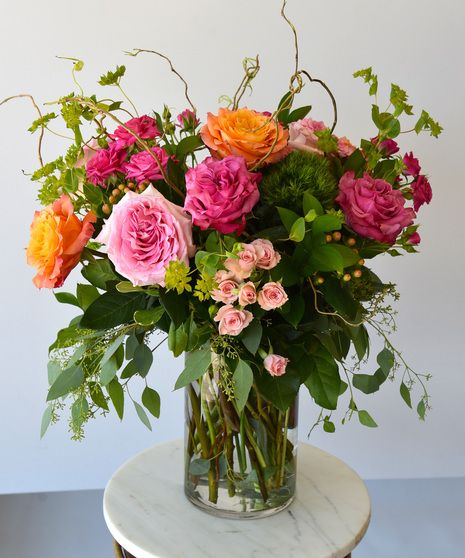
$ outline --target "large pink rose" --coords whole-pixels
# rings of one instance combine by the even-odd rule
[[[101,149],[96,152],[95,155],[88,160],[86,166],[86,174],[88,181],[96,185],[104,186],[107,179],[116,173],[123,171],[123,164],[127,157],[126,147],[124,143],[117,141],[112,143],[111,143],[107,149]]]
[[[162,180],[163,176],[159,166],[154,157],[148,152],[144,150],[135,154],[130,158],[129,162],[124,165],[124,170],[128,179],[132,179],[137,182],[157,180]],[[165,150],[160,147],[154,147],[151,149],[160,162],[163,169],[166,169],[169,157]]]
[[[146,139],[151,140],[160,135],[156,122],[153,118],[147,115],[143,115],[143,116],[131,119],[125,123],[125,127],[130,129],[142,139]],[[136,143],[137,139],[128,131],[122,126],[118,126],[114,132],[114,133],[109,136],[114,140],[119,140],[127,146],[130,146]]]
[[[235,336],[240,334],[244,328],[248,326],[253,319],[252,313],[246,310],[240,310],[234,307],[230,304],[221,307],[214,318],[214,321],[219,322],[219,331],[220,335],[228,335]]]
[[[348,171],[342,177],[339,184],[340,192],[336,199],[344,212],[347,223],[354,231],[365,237],[393,245],[402,229],[412,224],[416,216],[413,208],[405,208],[405,200],[401,192],[395,189],[387,182],[381,179],[375,179],[366,172],[362,178],[356,179],[353,171]]]
[[[316,132],[325,130],[328,127],[321,121],[316,121],[310,118],[305,118],[289,124],[289,139],[288,146],[294,149],[306,151],[317,154],[323,155],[323,152],[317,147],[318,139]]]
[[[186,174],[186,196],[184,208],[192,215],[194,224],[202,229],[213,228],[224,234],[234,233],[241,234],[245,227],[245,217],[252,209],[259,200],[258,184],[262,174],[249,172],[244,157],[229,156],[219,160],[208,158],[194,168],[190,169]]]
[[[105,223],[97,240],[107,246],[108,255],[118,272],[137,286],[157,284],[164,286],[166,267],[170,261],[179,260],[188,265],[189,259],[196,252],[192,240],[191,220],[182,209],[164,198],[151,184],[140,194],[129,191],[113,209],[112,213]]]

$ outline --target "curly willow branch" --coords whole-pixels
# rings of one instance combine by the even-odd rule
[[[184,85],[184,94],[187,101],[195,113],[197,110],[190,98],[188,90],[188,83],[179,72],[175,69],[171,60],[165,55],[157,51],[145,49],[136,48],[131,52],[125,52],[125,54],[135,57],[141,53],[145,53],[154,54],[159,57],[167,61],[169,65],[172,72],[181,80]]]
[[[42,117],[42,113],[40,109],[34,99],[32,95],[28,94],[18,94],[6,98],[0,102],[0,106],[6,103],[11,100],[19,98],[26,98],[30,99],[30,100],[38,114],[40,119]],[[38,146],[38,156],[40,164],[43,168],[44,165],[41,152],[42,143],[44,135],[44,126],[41,126],[41,129],[39,137]]]

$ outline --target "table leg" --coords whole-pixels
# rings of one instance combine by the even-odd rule
[[[136,558],[130,554],[115,540],[113,540],[113,545],[116,558]]]

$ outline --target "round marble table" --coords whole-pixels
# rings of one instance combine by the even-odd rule
[[[180,440],[153,447],[137,455],[117,470],[107,485],[104,495],[104,517],[109,530],[116,542],[135,558],[250,558],[342,558],[349,556],[366,532],[370,518],[370,499],[365,485],[355,472],[334,456],[307,444],[299,444],[297,490],[296,499],[287,510],[270,517],[253,520],[234,520],[215,517],[196,508],[185,498],[183,490],[183,446]],[[120,556],[125,556],[124,551],[118,551]]]

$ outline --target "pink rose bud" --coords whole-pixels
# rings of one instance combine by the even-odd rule
[[[405,168],[402,172],[406,175],[409,175],[415,177],[419,175],[421,168],[418,159],[414,157],[412,152],[404,154],[403,161]]]
[[[241,306],[244,306],[255,303],[257,299],[257,295],[256,290],[254,283],[250,281],[240,286],[238,299]]]
[[[264,285],[258,295],[258,302],[261,308],[267,311],[282,307],[288,300],[288,297],[281,284],[276,282],[269,282]]]
[[[276,251],[274,249],[273,244],[269,240],[263,239],[257,239],[252,242],[252,244],[257,254],[256,267],[262,269],[266,269],[268,270],[274,268],[278,264],[281,259],[281,255]]]
[[[289,139],[288,146],[295,150],[301,150],[321,155],[324,153],[317,146],[319,139],[315,132],[323,131],[327,128],[324,122],[314,120],[310,118],[305,118],[289,124]]]
[[[229,278],[224,280],[223,280],[218,283],[218,288],[213,290],[211,293],[211,298],[217,302],[221,302],[225,304],[229,304],[235,302],[238,298],[238,290],[239,286],[238,283]]]
[[[352,144],[348,138],[346,136],[338,138],[337,146],[338,148],[338,153],[340,157],[349,157],[355,151],[356,147]]]
[[[178,115],[176,119],[177,121],[177,126],[183,130],[190,131],[194,131],[196,127],[201,123],[195,112],[189,109],[186,109]]]
[[[416,212],[424,203],[429,204],[432,199],[432,191],[431,186],[426,176],[420,175],[411,186],[413,194],[414,208]]]
[[[242,244],[242,250],[238,253],[236,258],[229,258],[225,260],[224,265],[226,269],[233,273],[238,280],[242,280],[250,277],[257,263],[257,252],[252,244]]]
[[[418,232],[414,232],[408,239],[406,243],[414,246],[419,244],[421,242],[421,238]]]
[[[269,354],[264,360],[264,366],[267,371],[273,376],[283,376],[286,372],[286,367],[289,362],[289,359],[279,355],[273,354]]]
[[[244,328],[245,328],[250,324],[253,319],[253,314],[246,310],[240,310],[234,307],[230,304],[221,307],[214,318],[214,321],[219,322],[219,333],[222,335],[227,335],[236,336],[240,334]]]
[[[381,142],[378,146],[378,148],[384,156],[388,157],[398,152],[399,150],[398,144],[394,140],[390,139],[386,139]],[[378,137],[374,138],[370,141],[376,145],[378,142]]]

